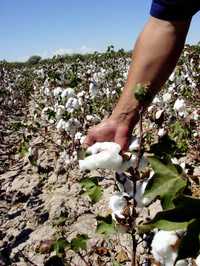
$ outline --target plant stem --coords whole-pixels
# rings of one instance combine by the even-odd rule
[[[136,254],[137,248],[137,242],[135,238],[135,229],[136,225],[135,223],[137,215],[136,211],[135,210],[136,204],[135,200],[136,188],[136,181],[140,179],[140,175],[138,170],[142,154],[142,148],[143,134],[142,119],[143,107],[141,107],[139,114],[139,124],[140,132],[139,143],[139,147],[136,159],[136,163],[135,167],[130,169],[130,172],[132,176],[133,186],[133,200],[132,219],[131,228],[132,228],[131,232],[132,240],[132,260],[131,265],[133,266],[137,266],[137,258]]]

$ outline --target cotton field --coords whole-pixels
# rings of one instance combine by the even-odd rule
[[[0,216],[0,265],[13,265],[17,266],[32,265],[56,265],[89,266],[104,265],[109,266],[132,265],[133,241],[136,246],[137,265],[190,265],[199,264],[199,253],[200,217],[199,212],[200,176],[200,47],[186,45],[178,64],[165,85],[142,116],[142,135],[139,123],[134,129],[127,153],[121,154],[120,144],[109,142],[97,143],[86,149],[82,145],[89,129],[110,115],[123,89],[131,61],[130,54],[122,50],[115,52],[113,46],[109,47],[107,52],[87,55],[62,56],[47,60],[42,60],[37,64],[12,64],[0,62]]]

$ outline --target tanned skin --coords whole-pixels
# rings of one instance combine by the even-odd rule
[[[84,142],[84,146],[90,146],[96,142],[100,142],[111,141],[120,144],[122,151],[126,151],[128,147],[131,135],[134,127],[138,121],[140,105],[134,96],[133,89],[137,83],[144,84],[149,84],[148,89],[151,96],[150,102],[166,81],[175,67],[184,46],[186,37],[188,32],[191,21],[168,21],[162,20],[152,17],[150,17],[143,30],[136,41],[132,56],[132,62],[130,66],[127,80],[124,89],[120,98],[110,117],[104,120],[99,124],[89,129]],[[146,105],[144,109],[148,106]]]

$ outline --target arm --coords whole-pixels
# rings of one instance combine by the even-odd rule
[[[128,78],[121,96],[110,117],[98,125],[90,129],[84,143],[89,146],[98,141],[113,141],[119,143],[124,151],[127,149],[130,136],[134,127],[138,120],[139,102],[135,99],[133,91],[134,86],[139,83],[143,84],[147,83],[149,84],[148,88],[152,97],[156,94],[172,72],[178,60],[184,45],[190,23],[190,20],[186,21],[181,21],[171,22],[150,17],[150,18],[137,40],[132,57],[133,60],[129,70]]]

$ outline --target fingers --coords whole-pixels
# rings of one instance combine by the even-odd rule
[[[88,148],[90,146],[92,146],[95,142],[94,137],[92,135],[88,134],[85,139],[82,145],[84,149],[85,147],[85,149]]]

